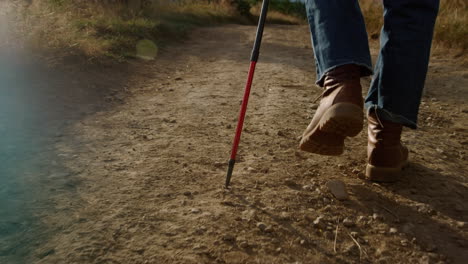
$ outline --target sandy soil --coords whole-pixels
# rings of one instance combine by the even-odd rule
[[[50,200],[55,204],[54,211],[43,217],[44,222],[58,231],[35,252],[34,261],[40,263],[465,263],[468,258],[468,199],[466,147],[468,143],[468,108],[465,103],[468,98],[468,73],[466,60],[437,51],[433,56],[422,106],[419,131],[405,131],[404,140],[410,148],[411,162],[399,184],[379,185],[360,179],[365,165],[366,131],[347,142],[345,154],[339,157],[325,157],[297,151],[298,139],[314,113],[313,99],[322,91],[314,86],[315,72],[307,26],[268,26],[255,80],[231,190],[222,189],[246,74],[255,27],[232,25],[194,30],[187,42],[167,49],[153,62],[134,65],[137,72],[122,85],[127,91],[109,96],[106,110],[90,114],[69,126],[55,146],[69,172],[68,184],[73,180],[74,192],[52,192]],[[324,184],[332,178],[346,182],[350,200],[339,202],[331,195]],[[363,79],[364,87],[370,83]]]

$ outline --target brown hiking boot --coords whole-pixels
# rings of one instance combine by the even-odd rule
[[[325,91],[323,92],[320,104],[311,122],[303,134],[300,144],[300,150],[323,155],[339,155],[343,153],[344,147],[344,140],[347,136],[352,137],[356,136],[363,129],[363,105],[362,90],[360,82],[360,78],[361,70],[359,66],[352,64],[336,67],[325,75],[324,84]]]
[[[400,124],[378,119],[377,113],[369,113],[368,118],[368,163],[366,169],[366,177],[372,181],[383,182],[396,182],[401,176],[402,168],[406,165],[408,158],[408,149],[402,145],[401,141],[402,125]]]

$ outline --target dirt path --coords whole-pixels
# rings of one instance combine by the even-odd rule
[[[74,140],[57,143],[57,147],[77,186],[74,204],[70,207],[70,195],[55,195],[56,211],[44,220],[61,231],[36,252],[38,263],[462,263],[468,259],[468,198],[466,148],[468,141],[468,108],[464,102],[468,99],[468,72],[466,64],[459,63],[441,53],[434,56],[421,113],[421,130],[405,132],[404,139],[411,149],[411,163],[402,182],[394,185],[377,185],[359,179],[365,165],[366,132],[361,133],[354,141],[348,140],[345,154],[338,158],[313,155],[297,151],[298,138],[314,113],[312,101],[321,91],[313,85],[315,77],[307,26],[269,26],[265,33],[265,42],[257,72],[240,150],[240,159],[234,173],[232,191],[223,190],[224,176],[245,79],[255,27],[236,25],[195,30],[187,43],[169,49],[155,61],[141,66],[141,71],[127,84],[129,96],[124,102],[108,110],[91,115],[70,127],[65,135]],[[346,183],[350,194],[350,201],[337,202],[326,189],[325,184],[329,179],[340,179]]]

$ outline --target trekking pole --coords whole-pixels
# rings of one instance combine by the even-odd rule
[[[240,110],[239,116],[232,148],[230,157],[225,185],[228,189],[230,182],[236,160],[237,151],[240,141],[243,125],[248,103],[251,88],[254,76],[257,60],[258,62],[260,48],[262,40],[264,27],[266,19],[269,4],[269,0],[263,0],[255,41],[253,49],[251,56],[249,72],[242,103]]]

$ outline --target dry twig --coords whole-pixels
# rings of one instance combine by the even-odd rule
[[[336,247],[338,234],[339,228],[340,219],[338,219],[338,220],[335,232],[334,247],[334,252],[337,253]]]
[[[353,241],[357,246],[360,252],[360,260],[362,260],[362,253],[364,253],[367,257],[367,254],[363,248],[361,246],[357,240],[349,233],[347,234],[350,236]]]

